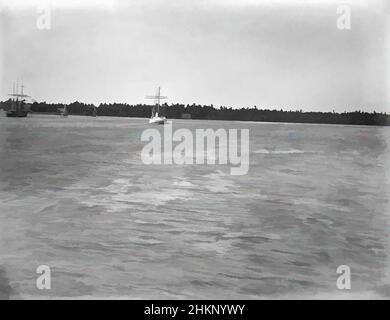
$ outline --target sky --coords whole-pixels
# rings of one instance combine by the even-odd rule
[[[389,9],[385,0],[195,0],[114,0],[54,1],[0,0],[0,99],[4,100],[12,90],[13,81],[24,79],[25,91],[38,101],[66,103],[77,101],[97,104],[106,102],[149,103],[144,96],[156,93],[156,86],[161,86],[163,95],[168,96],[167,103],[208,104],[237,108],[250,107],[291,110],[302,109],[306,111],[351,111],[356,110],[390,112],[390,36]],[[351,9],[351,30],[337,29],[337,7],[346,3]],[[42,30],[37,27],[37,20],[43,15],[42,8],[50,8],[51,28]]]

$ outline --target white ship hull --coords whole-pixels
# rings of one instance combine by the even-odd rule
[[[167,119],[164,117],[155,116],[149,119],[149,124],[162,124],[166,123]]]

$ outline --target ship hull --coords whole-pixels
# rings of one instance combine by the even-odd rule
[[[27,117],[28,112],[26,111],[18,111],[20,112],[14,111],[7,111],[6,114],[7,117]]]
[[[153,117],[149,119],[149,124],[162,124],[166,123],[167,119],[164,117],[160,117],[156,116],[158,117]]]

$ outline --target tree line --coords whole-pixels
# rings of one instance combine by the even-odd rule
[[[180,119],[188,115],[193,119],[222,120],[257,121],[274,122],[313,123],[343,124],[364,125],[377,125],[386,126],[390,124],[390,115],[384,113],[356,111],[339,113],[335,112],[303,112],[302,110],[288,111],[280,109],[262,109],[256,107],[235,109],[222,106],[216,109],[213,105],[186,104],[169,104],[164,103],[160,108],[160,115],[166,116],[169,119]],[[69,114],[78,115],[93,115],[95,108],[98,116],[140,117],[147,118],[151,116],[152,105],[142,104],[131,105],[126,103],[102,103],[97,106],[76,101],[66,105]],[[48,113],[57,113],[59,109],[63,108],[66,104],[39,102],[34,102],[31,106],[31,112]],[[11,102],[11,100],[0,102],[0,108],[6,109]]]

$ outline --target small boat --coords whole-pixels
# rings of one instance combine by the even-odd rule
[[[159,117],[160,101],[162,99],[167,99],[167,97],[161,96],[161,89],[162,88],[158,87],[157,94],[154,96],[147,96],[146,98],[150,99],[154,99],[156,100],[156,104],[152,109],[152,114],[150,119],[149,120],[149,124],[163,124],[167,122],[167,121],[166,117],[160,116]]]
[[[65,117],[69,116],[68,115],[67,107],[65,104],[64,108],[58,110],[60,114],[60,116]]]

